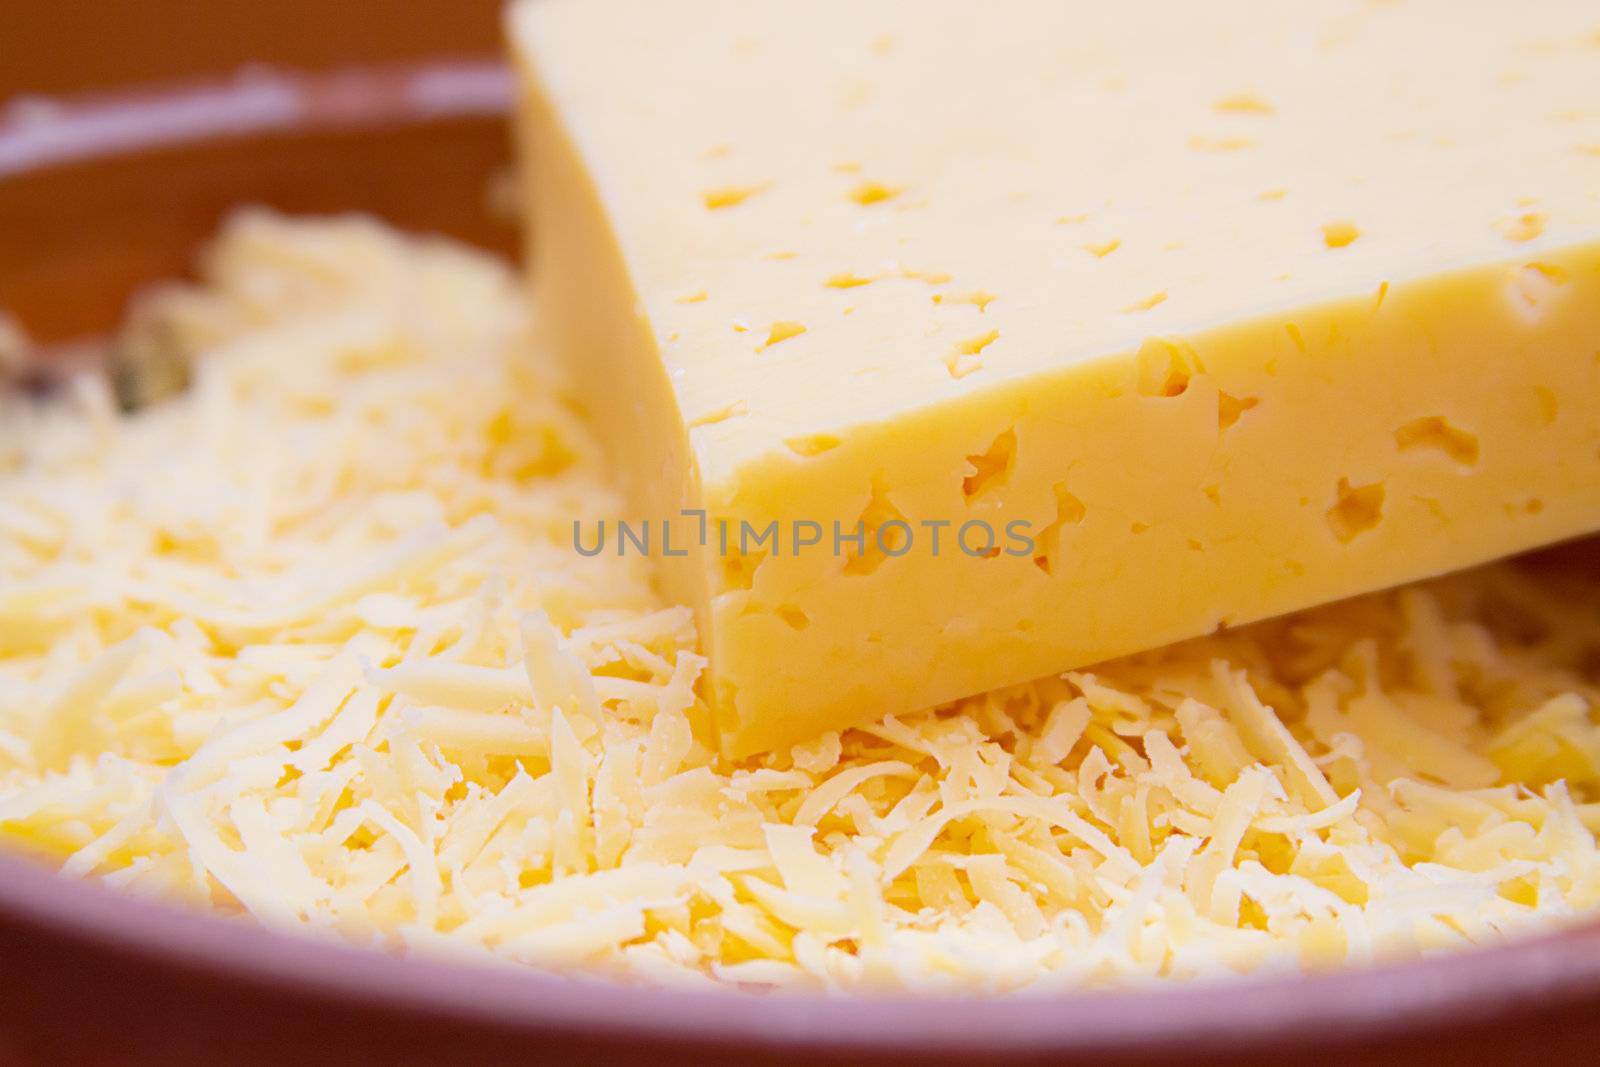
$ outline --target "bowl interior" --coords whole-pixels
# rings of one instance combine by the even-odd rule
[[[218,1053],[272,1063],[295,1050],[326,1055],[330,1047],[411,1058],[430,1050],[577,1054],[608,1063],[637,1051],[666,1062],[849,1062],[914,1054],[919,1062],[1139,1062],[1188,1051],[1243,1062],[1279,1057],[1312,1041],[1347,1061],[1400,1062],[1423,1051],[1466,1064],[1514,1054],[1584,1054],[1600,1037],[1600,933],[1595,926],[1449,960],[1313,978],[1263,979],[1222,986],[1004,1001],[760,1000],[582,986],[535,974],[391,959],[242,929],[236,924],[121,899],[94,886],[65,884],[19,860],[0,855],[0,970],[36,976],[0,1015],[0,1061],[11,1052],[92,1055],[114,1046],[140,1060],[165,1033],[186,1032],[175,1059],[202,1061]],[[94,91],[62,106],[0,112],[0,302],[46,344],[103,335],[138,286],[186,272],[197,244],[234,205],[260,202],[293,212],[370,211],[402,227],[443,233],[512,254],[521,237],[492,190],[511,157],[494,71],[474,66],[466,104],[439,110],[398,89],[425,67],[411,61],[431,51],[486,51],[493,45],[493,3],[220,5],[202,0],[141,5],[149,27],[194,18],[179,39],[199,49],[204,65],[158,33],[106,49],[104,26],[91,33],[90,7],[15,0],[0,6],[0,41],[32,41],[0,68],[0,100],[20,89]],[[150,76],[195,78],[262,55],[312,72],[285,76],[306,105],[282,123],[254,129],[246,113],[197,134],[174,133],[168,103],[183,99],[226,110],[238,83],[231,75],[128,95],[119,82]],[[42,128],[80,130],[78,152],[39,161],[37,134]],[[109,113],[130,115],[147,136],[94,141]],[[1600,541],[1588,541],[1547,558],[1600,569]],[[62,56],[89,59],[77,72]]]
[[[442,233],[510,254],[519,242],[513,219],[495,207],[494,189],[510,160],[504,118],[493,114],[462,114],[410,122],[375,116],[370,123],[346,118],[321,128],[281,129],[241,139],[223,138],[106,156],[95,155],[0,177],[0,232],[5,234],[0,276],[3,304],[42,345],[102,334],[115,324],[130,294],[143,284],[186,273],[199,243],[215,231],[224,213],[241,204],[264,204],[299,214],[365,210],[405,228]],[[126,103],[95,103],[92,110],[67,111],[59,122],[99,123],[102,108]],[[183,99],[204,100],[221,89],[185,89]]]

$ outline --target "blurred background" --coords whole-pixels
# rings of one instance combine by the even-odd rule
[[[0,5],[0,37],[4,55],[0,65],[0,100],[24,93],[54,93],[104,90],[160,79],[228,74],[241,64],[258,62],[324,69],[344,64],[382,62],[441,56],[490,57],[499,54],[499,0],[196,0],[5,0]]]
[[[476,72],[499,59],[501,0],[271,0],[262,4],[224,0],[0,0],[0,301],[40,343],[55,344],[103,331],[115,322],[128,294],[147,281],[186,272],[196,246],[231,205],[254,202],[298,212],[369,210],[405,226],[451,234],[506,253],[515,251],[519,235],[491,188],[505,175],[511,152],[504,121],[478,76],[472,100],[453,114],[413,115],[391,90],[408,72],[429,65]],[[46,125],[69,121],[86,128],[109,108],[188,96],[281,76],[323,100],[334,87],[340,95],[319,119],[299,127],[40,165],[30,151]]]

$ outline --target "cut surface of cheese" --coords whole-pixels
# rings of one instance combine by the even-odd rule
[[[524,84],[523,128],[539,313],[629,484],[632,515],[656,522],[692,510],[662,568],[668,593],[697,607],[726,751],[733,755],[1487,559],[1600,527],[1600,47],[1587,4],[1159,3],[960,2],[531,0],[510,19]]]

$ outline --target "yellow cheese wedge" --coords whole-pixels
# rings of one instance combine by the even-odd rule
[[[1484,560],[1600,526],[1600,11],[1581,3],[1162,2],[751,0],[542,0],[514,10],[539,310],[632,487],[636,521],[691,512],[661,556],[667,591],[696,606],[710,657],[725,751],[740,755],[892,713]],[[611,529],[604,551],[637,551]]]

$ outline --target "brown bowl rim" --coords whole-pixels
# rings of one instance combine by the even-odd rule
[[[123,953],[145,964],[355,1006],[425,1015],[512,1032],[738,1048],[750,1053],[803,1051],[956,1055],[1142,1053],[1171,1049],[1191,1055],[1293,1044],[1326,1048],[1515,1018],[1534,1009],[1549,1011],[1600,1001],[1600,923],[1589,922],[1500,944],[1407,961],[1308,974],[1296,971],[1053,993],[974,995],[745,993],[645,987],[549,973],[515,964],[460,961],[425,952],[401,955],[140,898],[96,883],[69,879],[24,858],[0,855],[0,921],[66,943]]]
[[[476,116],[506,116],[513,94],[511,71],[501,61],[461,60],[345,67],[317,73],[262,66],[245,68],[229,79],[188,81],[72,97],[22,96],[0,102],[0,180],[89,160],[133,154],[203,142],[242,139],[275,133],[370,129]]]

